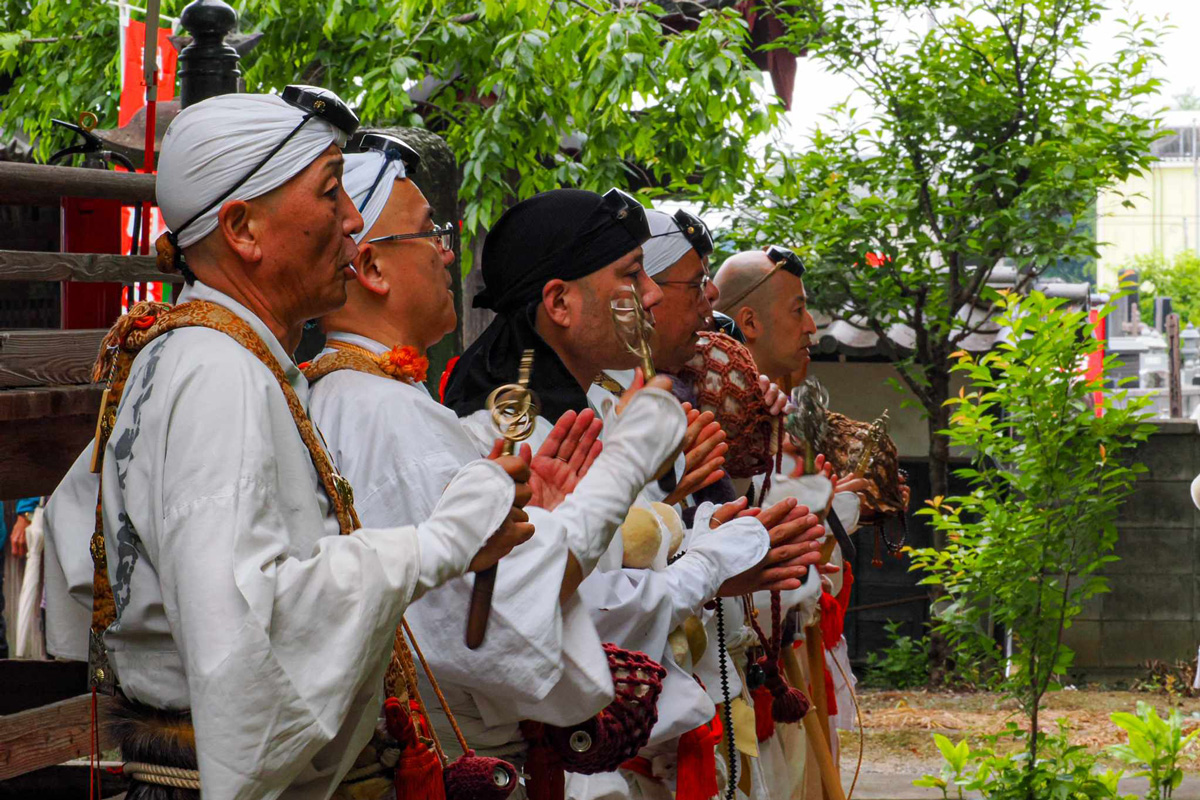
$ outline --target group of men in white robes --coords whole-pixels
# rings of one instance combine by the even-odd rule
[[[767,591],[799,592],[812,569],[833,576],[837,566],[818,565],[824,511],[787,498],[760,510],[741,499],[696,503],[695,493],[721,480],[725,438],[710,414],[679,403],[666,376],[647,379],[612,322],[612,298],[631,290],[657,322],[652,338],[656,369],[675,373],[711,323],[718,285],[706,277],[711,240],[699,219],[648,211],[624,192],[551,191],[514,205],[489,230],[480,261],[486,289],[474,300],[497,318],[451,369],[442,403],[426,391],[427,350],[454,328],[452,225],[438,225],[413,175],[417,160],[403,142],[364,136],[362,152],[342,154],[358,120],[335,94],[292,86],[280,96],[227,94],[190,106],[167,127],[159,164],[157,199],[171,233],[164,250],[189,279],[175,309],[134,309],[108,339],[111,374],[128,374],[97,450],[82,453],[48,504],[47,649],[61,657],[100,659],[115,672],[122,698],[138,713],[166,715],[193,751],[184,764],[144,764],[153,755],[123,753],[136,766],[133,797],[154,798],[164,768],[185,769],[205,798],[332,797],[375,739],[402,618],[439,684],[420,674],[420,694],[446,699],[426,706],[432,731],[453,758],[456,726],[472,750],[524,768],[530,747],[524,722],[565,728],[587,722],[614,701],[614,680],[603,642],[645,653],[665,669],[655,723],[636,758],[607,773],[566,775],[564,794],[572,799],[685,797],[676,767],[699,757],[720,775],[721,797],[792,798],[795,786],[756,765],[751,783],[736,780],[717,711],[744,695],[733,637],[744,625],[736,598]],[[679,507],[693,505],[672,559],[651,569],[623,567],[621,526],[633,508]],[[534,355],[529,383],[541,406],[528,444],[508,456],[487,402],[492,389],[515,381],[525,352]],[[495,567],[497,579],[483,644],[471,649],[464,640],[474,574]],[[680,664],[670,635],[694,617],[708,634],[702,658]],[[327,347],[303,369],[292,360],[303,326],[319,319]],[[787,413],[786,394],[764,376],[760,389],[772,414]],[[99,611],[111,586],[112,612]]]

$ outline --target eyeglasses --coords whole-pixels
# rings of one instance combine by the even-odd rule
[[[369,132],[362,135],[356,144],[359,152],[372,151],[382,153],[384,159],[366,195],[357,208],[361,213],[371,198],[389,165],[396,161],[400,161],[402,166],[396,178],[405,178],[415,173],[420,163],[420,155],[410,146],[398,138],[386,134]]]
[[[644,208],[635,198],[620,189],[612,188],[603,195],[601,205],[613,218],[621,224],[630,235],[641,245],[650,238],[650,231]]]
[[[714,249],[713,239],[705,223],[696,216],[682,209],[678,209],[673,216],[679,231],[702,259],[711,255]],[[676,235],[676,232],[672,231],[650,237],[655,238],[666,236]]]
[[[687,287],[694,291],[698,291],[701,295],[706,294],[708,287],[712,284],[712,279],[706,274],[697,281],[654,281],[658,286],[679,285]]]
[[[725,300],[722,304],[727,308],[732,308],[761,286],[781,269],[799,278],[805,274],[805,267],[802,260],[792,250],[776,245],[772,245],[766,248],[765,254],[774,266],[739,294]]]
[[[803,277],[806,269],[802,260],[792,250],[776,245],[770,245],[766,251],[767,258],[775,264],[777,269],[781,268],[797,277]]]
[[[334,127],[340,134],[338,141],[339,146],[343,146],[348,138],[354,134],[359,124],[359,119],[345,102],[333,92],[323,88],[304,85],[288,85],[282,92],[281,99],[293,106],[308,112],[292,130],[259,162],[226,191],[215,199],[186,222],[171,232],[172,241],[177,241],[180,233],[235,192],[262,168],[314,117],[319,117]]]
[[[444,251],[452,251],[455,228],[452,223],[446,223],[440,226],[436,226],[432,231],[412,233],[389,235],[368,240],[368,244],[390,241],[396,241],[425,238],[436,238],[438,246]]]

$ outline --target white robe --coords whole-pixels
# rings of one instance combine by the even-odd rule
[[[90,553],[90,540],[95,527],[95,506],[99,489],[99,475],[90,472],[93,443],[89,443],[70,468],[47,502],[44,574],[46,609],[46,644],[49,655],[70,660],[87,661],[92,611],[92,592],[94,569]]]
[[[765,555],[765,535],[758,551],[747,537],[744,552],[730,555],[708,569],[696,570],[693,558],[686,556],[663,570],[621,568],[622,544],[619,532],[597,570],[586,578],[579,590],[603,639],[631,649],[641,650],[668,670],[658,704],[659,717],[643,755],[673,754],[679,736],[711,721],[716,707],[703,687],[674,661],[667,635],[690,615],[705,616],[703,605],[715,596],[722,582],[752,566]],[[623,772],[592,775],[567,774],[567,796],[571,800],[603,800],[635,797],[632,779]],[[496,434],[487,410],[480,410],[462,420],[480,452],[489,448]],[[594,384],[587,393],[590,406],[609,425],[617,399],[607,390]],[[766,531],[751,517],[727,523],[712,534],[749,537]],[[535,448],[549,433],[555,421],[540,417],[530,442]],[[663,500],[667,494],[652,481],[642,491],[638,503]],[[609,371],[610,376],[626,387],[632,379],[632,371]],[[682,473],[683,455],[676,460],[676,475]],[[710,634],[710,645],[715,648],[716,634]]]
[[[484,539],[473,531],[502,521],[513,498],[512,482],[497,466],[479,460],[463,471],[451,487],[451,501],[419,528],[363,529],[343,537],[276,380],[259,359],[222,332],[187,327],[159,337],[136,357],[104,456],[104,517],[109,574],[118,614],[105,639],[124,692],[134,700],[161,708],[192,710],[203,794],[223,798],[328,798],[370,737],[378,716],[393,631],[409,601],[462,571]],[[264,323],[245,307],[201,283],[180,298],[209,300],[232,310],[260,335],[306,406],[308,383]],[[89,530],[56,530],[55,548],[87,548]],[[87,496],[75,470],[62,489],[82,500]],[[77,558],[58,558],[60,566],[81,573]],[[59,584],[77,586],[81,575]]]
[[[521,748],[517,723],[526,718],[563,726],[585,721],[612,701],[613,687],[607,660],[586,609],[576,595],[558,602],[568,551],[564,525],[570,524],[571,506],[584,505],[584,523],[597,529],[593,535],[607,539],[624,516],[639,481],[630,481],[624,490],[603,475],[609,461],[619,473],[635,469],[612,448],[604,452],[585,481],[605,480],[609,492],[590,491],[585,483],[556,512],[527,508],[537,530],[532,540],[518,547],[499,564],[487,635],[480,649],[466,649],[463,636],[473,579],[454,579],[409,608],[407,616],[470,746],[515,757]],[[437,501],[449,477],[479,454],[453,411],[435,402],[424,387],[348,369],[324,376],[313,388],[312,410],[339,464],[356,489],[357,508],[365,525],[396,525],[422,518]],[[431,692],[425,700],[446,748],[454,752],[459,749]],[[669,425],[633,433],[647,447],[671,448]],[[331,337],[381,354],[387,347],[366,337],[336,332]]]

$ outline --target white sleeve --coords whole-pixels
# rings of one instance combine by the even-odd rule
[[[705,516],[703,530],[694,530],[686,552],[661,572],[670,583],[670,595],[673,601],[673,618],[672,629],[690,616],[701,614],[704,605],[715,597],[724,582],[750,569],[762,561],[770,547],[769,534],[760,522],[752,517],[737,518],[709,531]],[[697,513],[697,520],[704,516]]]
[[[601,637],[628,646],[630,641],[644,647],[634,647],[652,654],[665,649],[667,635],[690,616],[702,614],[705,603],[715,598],[722,583],[759,563],[769,549],[769,535],[757,519],[744,516],[693,538],[687,552],[663,570],[627,569],[591,573],[581,584],[580,594],[593,612]]]
[[[589,574],[610,544],[617,528],[623,521],[640,490],[678,446],[686,429],[686,418],[678,401],[668,392],[652,388],[638,392],[620,415],[610,421],[611,428],[606,431],[602,453],[576,488],[553,513],[565,528],[569,548],[581,565],[585,576]]]
[[[614,688],[600,640],[583,604],[575,596],[560,604],[559,597],[568,553],[562,528],[541,508],[526,508],[537,531],[533,539],[521,545],[499,563],[486,637],[480,647],[471,651],[464,644],[465,615],[473,585],[473,577],[453,580],[410,607],[406,616],[439,682],[460,686],[473,696],[486,726],[495,727],[530,719],[557,725],[570,725],[588,718],[611,702]]]
[[[86,662],[91,624],[94,568],[90,553],[90,540],[95,528],[97,494],[99,490],[99,476],[90,471],[93,444],[89,442],[47,502],[45,514],[47,539],[45,544],[44,577],[46,609],[46,648],[51,656]]]

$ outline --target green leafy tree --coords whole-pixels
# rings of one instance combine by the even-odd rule
[[[1124,272],[1126,268],[1137,271],[1140,281],[1150,283],[1153,289],[1141,293],[1139,302],[1142,319],[1149,322],[1154,320],[1154,296],[1164,296],[1172,298],[1173,311],[1180,314],[1181,320],[1185,325],[1189,322],[1200,323],[1200,257],[1190,251],[1182,251],[1169,261],[1161,254],[1139,256],[1119,272]]]
[[[982,632],[988,615],[1013,635],[1015,671],[1001,685],[1031,719],[1028,766],[1037,764],[1041,698],[1069,669],[1074,655],[1062,638],[1087,599],[1108,588],[1100,569],[1115,560],[1116,513],[1145,467],[1127,464],[1130,447],[1145,439],[1154,428],[1144,423],[1147,400],[1129,398],[1125,392],[1106,393],[1095,408],[1092,395],[1104,380],[1087,381],[1080,372],[1094,346],[1085,314],[1036,292],[1025,298],[1010,293],[998,298],[999,323],[1011,330],[1010,341],[977,359],[963,353],[953,368],[972,388],[947,402],[952,415],[947,435],[951,443],[975,454],[973,465],[957,472],[972,485],[970,494],[949,498],[935,497],[923,512],[947,540],[946,547],[915,550],[912,567],[925,573],[922,583],[942,589],[950,606],[936,619],[935,628],[953,644],[996,657],[995,644]]]
[[[604,191],[614,185],[655,193],[672,192],[712,203],[731,202],[754,173],[747,143],[771,124],[776,104],[762,99],[761,76],[747,56],[748,29],[738,13],[695,6],[687,27],[665,27],[662,8],[651,3],[609,3],[602,0],[377,0],[369,3],[323,0],[240,0],[241,30],[263,32],[264,38],[242,62],[248,91],[275,91],[292,82],[322,84],[356,104],[364,124],[422,126],[443,135],[460,161],[463,228],[470,234],[487,227],[512,203],[544,190],[568,185]],[[116,12],[105,4],[64,0],[3,0],[10,29],[0,36],[0,72],[16,73],[0,113],[0,127],[45,136],[51,115],[73,117],[84,108],[97,112],[103,125],[115,124]],[[49,45],[32,41],[61,35],[68,26],[83,38]],[[183,2],[166,2],[164,12],[178,14]],[[44,156],[51,146],[47,137],[38,151]],[[67,94],[46,87],[71,86]]]
[[[1045,269],[1063,260],[1090,260],[1097,252],[1088,221],[1097,192],[1148,166],[1153,122],[1142,106],[1159,84],[1151,75],[1159,31],[1139,17],[1131,17],[1111,60],[1088,64],[1084,55],[1089,26],[1097,22],[1105,4],[1097,0],[842,0],[790,4],[789,34],[778,43],[855,82],[862,114],[849,103],[839,106],[814,135],[811,149],[801,153],[771,149],[769,177],[757,184],[734,225],[744,245],[783,240],[800,248],[810,268],[808,284],[816,308],[872,330],[928,417],[932,493],[946,495],[950,449],[946,434],[951,359],[985,323],[991,299],[987,285],[1001,259],[1013,259],[1024,289]],[[899,347],[887,334],[898,327],[911,330],[911,347]]]

